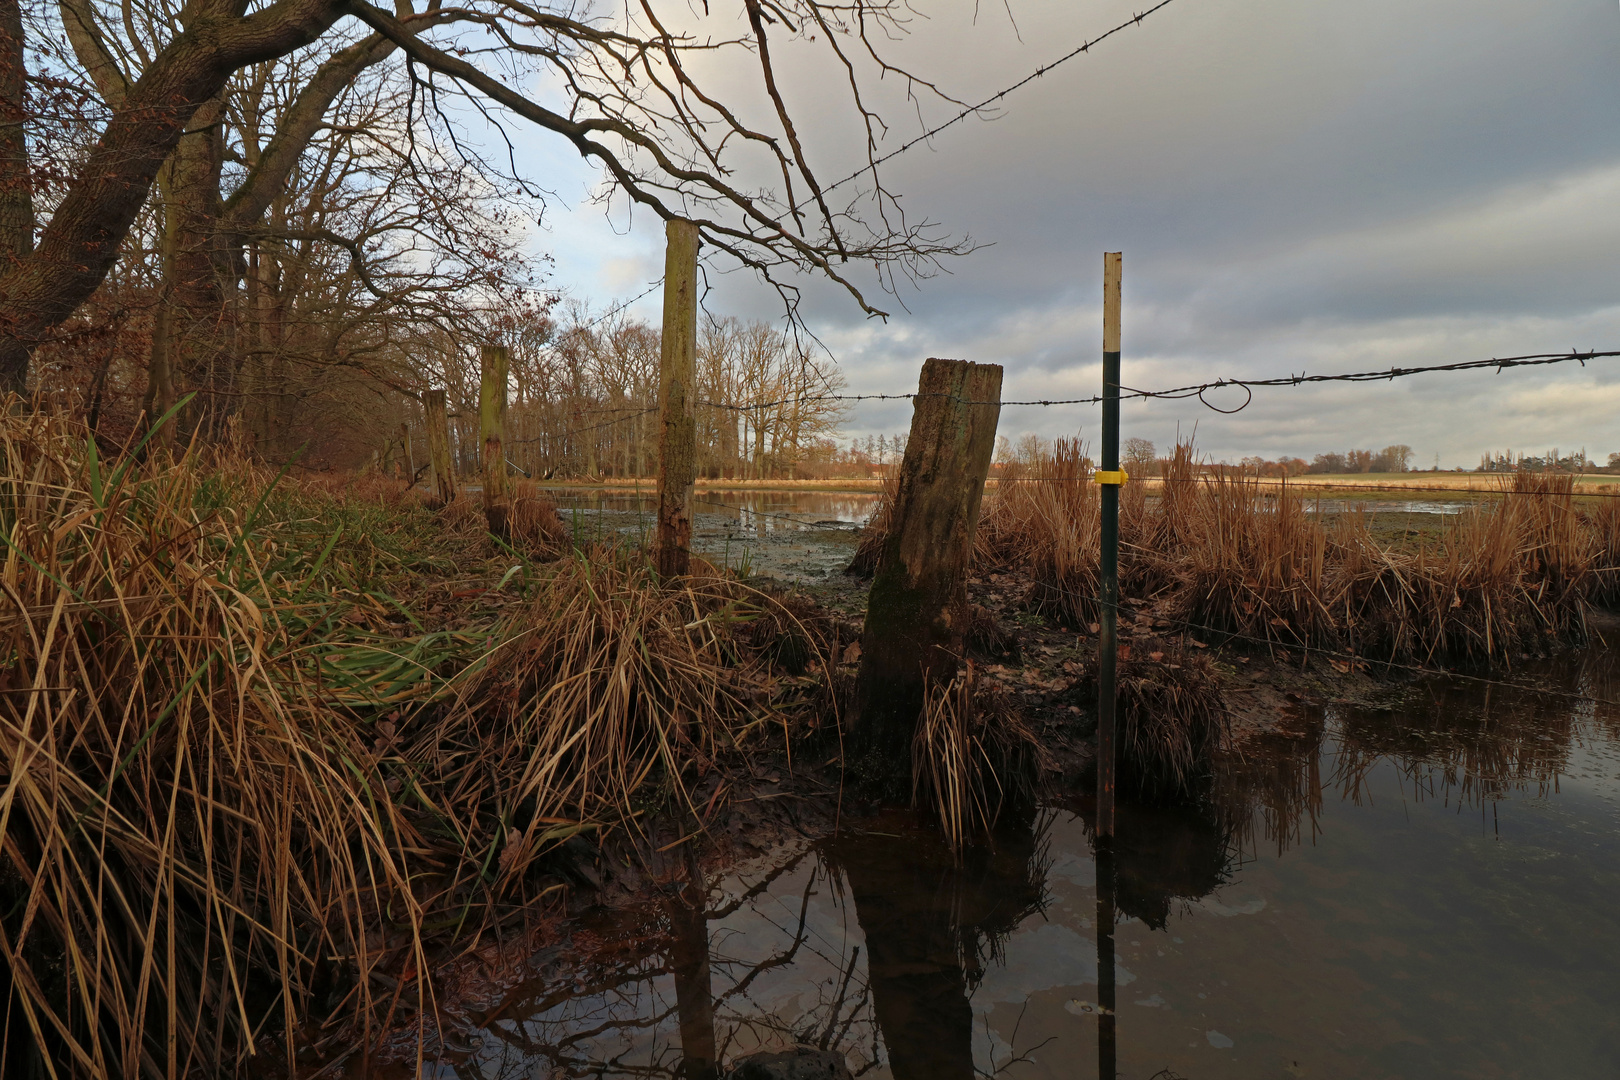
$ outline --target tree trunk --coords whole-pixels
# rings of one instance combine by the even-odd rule
[[[446,504],[454,500],[456,493],[455,474],[450,447],[445,390],[425,390],[422,398],[433,479],[433,489],[439,501]]]
[[[481,375],[479,404],[484,486],[483,497],[488,529],[494,536],[505,538],[509,535],[509,503],[507,491],[507,468],[505,458],[505,423],[509,358],[508,350],[502,346],[484,346],[481,352]]]
[[[972,550],[981,501],[995,442],[1002,371],[1001,366],[929,358],[922,369],[906,453],[901,465],[890,528],[880,555],[869,598],[851,728],[859,751],[873,755],[890,770],[907,760],[927,683],[948,681],[955,670],[962,643],[965,606],[965,573]]]
[[[25,37],[19,0],[0,0],[0,265],[8,265],[29,255],[33,251],[35,220],[31,191],[32,187],[25,135]]]
[[[148,196],[158,170],[173,151],[198,108],[219,93],[235,70],[253,62],[278,58],[312,42],[346,10],[330,0],[281,0],[244,17],[212,10],[186,26],[156,57],[114,110],[112,116],[56,210],[32,254],[0,273],[0,390],[24,390],[31,350],[88,299],[116,261],[121,243]]]
[[[230,368],[224,299],[217,247],[217,215],[223,154],[219,125],[225,108],[217,96],[200,106],[174,152],[166,209],[173,247],[165,268],[172,275],[165,285],[165,294],[173,310],[168,358],[171,373],[185,390],[201,391],[186,411],[189,427],[199,427],[209,435],[217,434],[222,393],[236,380]]]

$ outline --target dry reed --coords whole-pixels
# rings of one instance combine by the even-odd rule
[[[978,682],[975,666],[969,661],[946,683],[928,685],[912,745],[913,804],[925,804],[933,811],[951,848],[960,853],[972,832],[990,832],[1006,806],[1027,800],[1043,756],[1038,742],[999,688]]]
[[[1019,567],[1028,571],[1031,581],[1029,597],[1032,608],[1078,624],[1096,618],[1100,532],[1100,501],[1096,486],[1091,483],[1093,467],[1079,440],[1057,439],[1051,455],[1029,476],[1009,475],[997,481],[992,498],[981,518],[973,557],[980,567]]]
[[[683,787],[719,755],[760,741],[788,717],[768,661],[733,629],[772,610],[773,600],[712,578],[659,587],[633,559],[606,554],[510,567],[489,594],[525,592],[529,600],[479,620],[433,621],[389,588],[429,569],[465,574],[494,547],[474,533],[474,548],[443,528],[455,505],[434,516],[391,480],[295,483],[238,460],[126,455],[105,461],[81,428],[39,412],[0,418],[0,770],[0,943],[11,979],[3,1067],[86,1077],[237,1075],[250,1055],[290,1063],[314,1038],[367,1045],[377,1017],[430,1007],[435,944],[530,896],[525,872],[552,846],[583,829],[615,827],[658,805],[678,806]],[[537,506],[533,538],[550,546],[558,537]],[[409,993],[372,998],[390,976]]]

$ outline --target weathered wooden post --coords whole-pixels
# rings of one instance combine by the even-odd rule
[[[456,498],[456,485],[450,445],[445,390],[426,390],[423,395],[425,418],[433,480],[432,489],[441,502],[447,504]]]
[[[946,681],[953,675],[963,640],[966,605],[965,574],[972,549],[984,488],[994,449],[1003,368],[957,360],[928,359],[922,369],[910,432],[900,470],[890,527],[875,571],[863,633],[851,730],[860,753],[875,755],[889,767],[907,759],[928,681]]]
[[[509,353],[505,346],[486,345],[481,349],[481,373],[479,411],[484,490],[483,494],[487,525],[490,532],[504,539],[508,534],[509,503],[505,454],[505,419],[507,400]]]
[[[696,425],[694,411],[696,392],[696,262],[699,245],[699,227],[693,222],[672,218],[666,225],[666,261],[661,351],[658,510],[653,547],[653,565],[664,578],[688,574],[690,568],[691,504],[696,468]]]
[[[1101,486],[1101,550],[1100,555],[1101,601],[1099,645],[1097,754],[1098,766],[1096,829],[1099,842],[1111,842],[1114,831],[1116,752],[1116,668],[1118,603],[1119,491],[1127,476],[1119,467],[1120,329],[1122,253],[1104,254],[1103,398],[1102,405],[1101,466],[1094,478]]]
[[[408,423],[402,422],[398,425],[399,439],[402,456],[402,464],[401,477],[409,484],[414,483],[415,471],[414,458]]]

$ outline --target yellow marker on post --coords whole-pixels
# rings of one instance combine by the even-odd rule
[[[1094,473],[1094,482],[1101,485],[1122,486],[1129,480],[1128,473],[1123,470],[1105,471],[1099,470]]]

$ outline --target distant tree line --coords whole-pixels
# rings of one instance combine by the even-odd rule
[[[511,460],[533,476],[650,477],[657,471],[660,330],[620,312],[592,319],[584,306],[574,306],[561,324],[539,309],[520,312],[490,334],[510,347],[511,398],[506,431]],[[700,474],[745,480],[795,477],[801,465],[836,456],[831,439],[844,413],[843,403],[827,399],[843,390],[844,378],[832,362],[812,356],[789,335],[765,323],[707,315],[699,327],[697,409]],[[463,365],[443,373],[454,400],[461,401],[457,442],[469,460],[478,453],[475,429],[478,371]]]
[[[1565,455],[1555,448],[1540,456],[1517,454],[1510,449],[1500,452],[1493,452],[1483,455],[1477,471],[1484,472],[1554,471],[1580,472],[1591,471],[1598,467],[1588,457],[1584,448]],[[1608,469],[1620,468],[1620,453],[1609,454]]]

